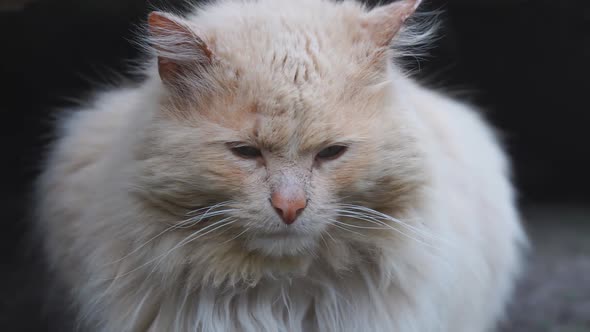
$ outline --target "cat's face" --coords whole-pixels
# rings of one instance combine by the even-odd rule
[[[138,158],[142,165],[141,186],[153,195],[169,203],[178,214],[197,210],[196,214],[209,213],[195,227],[207,227],[216,222],[225,223],[245,249],[269,255],[295,255],[314,249],[327,232],[331,238],[340,234],[351,214],[349,203],[391,213],[403,208],[414,198],[422,179],[418,152],[415,148],[406,112],[388,81],[391,69],[382,54],[368,52],[367,43],[358,42],[359,34],[344,40],[334,37],[331,30],[317,34],[293,25],[285,31],[268,35],[265,47],[257,42],[240,43],[240,27],[209,36],[216,44],[209,49],[216,56],[209,66],[195,76],[186,75],[183,79],[201,80],[193,85],[188,84],[162,101],[161,110],[154,118]]]
[[[411,200],[421,182],[418,152],[413,149],[414,142],[405,128],[403,109],[390,109],[391,96],[383,91],[360,91],[354,96],[343,96],[339,86],[319,84],[299,90],[294,87],[292,93],[268,90],[250,91],[248,81],[243,81],[244,91],[231,97],[219,95],[205,105],[194,105],[195,109],[180,117],[164,113],[155,120],[146,148],[148,157],[145,161],[146,185],[155,193],[184,208],[184,212],[227,202],[210,212],[228,210],[210,222],[228,217],[237,233],[245,232],[238,240],[245,241],[247,248],[270,254],[294,254],[315,247],[323,234],[345,226],[337,225],[345,220],[342,204],[357,204],[391,213]]]

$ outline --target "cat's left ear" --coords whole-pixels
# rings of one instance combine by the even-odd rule
[[[400,0],[388,5],[377,7],[369,12],[363,19],[362,26],[368,30],[373,41],[380,47],[385,47],[389,46],[394,38],[400,30],[405,22],[416,10],[422,1],[423,0]]]
[[[203,70],[213,62],[213,53],[203,39],[199,37],[187,22],[183,19],[167,13],[159,12],[151,12],[148,18],[149,31],[151,35],[150,42],[158,57],[158,67],[160,76],[163,82],[168,83],[175,83],[178,77],[190,71],[198,71]]]

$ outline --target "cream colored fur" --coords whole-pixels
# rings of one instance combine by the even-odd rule
[[[491,331],[501,317],[519,270],[519,247],[526,242],[516,212],[507,161],[488,125],[470,107],[429,90],[406,78],[391,61],[396,54],[375,45],[361,23],[368,11],[353,2],[264,0],[256,1],[225,1],[199,9],[183,21],[214,53],[216,62],[184,77],[184,88],[177,91],[159,79],[155,65],[147,69],[149,78],[142,86],[104,92],[87,108],[76,110],[61,122],[61,136],[52,151],[39,184],[39,228],[51,266],[68,288],[83,330],[111,332],[142,331],[322,331],[475,332]],[[286,176],[306,187],[309,205],[293,226],[283,225],[268,201],[272,185]],[[264,164],[235,157],[224,144],[231,141],[248,141],[267,149]],[[227,201],[209,211],[223,211],[208,223],[192,222],[176,229],[169,227],[188,218],[190,209]],[[316,166],[312,156],[328,144],[346,142],[350,149],[339,159]],[[357,204],[384,214],[365,211],[364,221],[339,211],[345,204]]]

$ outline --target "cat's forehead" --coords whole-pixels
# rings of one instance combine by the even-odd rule
[[[272,80],[274,84],[280,83],[291,84],[316,83],[322,79],[328,79],[336,75],[339,70],[342,75],[344,70],[352,70],[351,63],[345,63],[350,56],[345,49],[339,50],[331,45],[329,38],[322,34],[315,32],[308,32],[302,27],[297,27],[292,30],[278,31],[265,35],[258,35],[259,40],[246,42],[247,38],[242,38],[238,36],[241,32],[237,33],[233,36],[219,37],[216,51],[221,59],[244,75],[249,75],[248,79],[259,80]],[[234,40],[239,38],[239,42]]]
[[[238,90],[237,94],[244,95],[249,104],[257,105],[248,109],[258,114],[280,116],[300,116],[305,115],[304,111],[312,109],[318,114],[335,103],[339,103],[344,99],[366,99],[365,93],[371,93],[370,87],[379,81],[375,71],[352,54],[356,51],[348,45],[334,46],[334,38],[321,33],[306,31],[304,26],[297,26],[283,32],[277,31],[264,36],[260,35],[257,41],[244,42],[245,38],[237,38],[242,42],[235,42],[233,36],[223,40],[219,38],[217,51],[232,79],[236,77],[237,84],[233,85]]]
[[[353,59],[358,52],[362,52],[363,44],[358,42],[364,39],[359,17],[363,14],[362,7],[355,3],[338,4],[330,1],[291,1],[277,0],[276,2],[264,1],[227,2],[222,6],[203,11],[199,16],[192,19],[198,34],[202,34],[221,59],[243,71],[255,72],[261,75],[272,75],[275,80],[281,77],[288,81],[299,82],[312,81],[321,76],[328,76],[332,73],[345,70],[355,65]]]
[[[216,113],[230,109],[235,113],[229,116],[233,129],[250,128],[258,138],[277,141],[279,137],[292,135],[296,132],[300,137],[315,137],[316,132],[330,133],[340,131],[356,116],[363,117],[374,108],[369,106],[379,93],[374,87],[383,81],[379,71],[367,54],[373,44],[364,42],[368,35],[362,28],[359,18],[365,11],[357,2],[341,2],[310,0],[292,1],[278,0],[274,1],[229,1],[220,6],[207,8],[191,20],[219,60],[228,87],[223,95],[223,105],[211,108],[211,112]],[[214,117],[223,122],[229,121],[218,113]]]

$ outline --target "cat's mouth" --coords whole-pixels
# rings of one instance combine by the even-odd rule
[[[279,232],[258,234],[254,237],[249,238],[246,244],[248,249],[253,251],[262,253],[269,256],[289,256],[298,255],[305,251],[315,247],[316,243],[313,237],[307,236],[300,233],[289,231]]]
[[[258,234],[258,236],[265,238],[274,239],[280,239],[290,237],[295,237],[304,235],[300,233],[290,229],[283,229],[285,230],[280,230],[272,232],[266,232]]]

